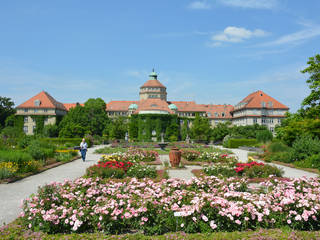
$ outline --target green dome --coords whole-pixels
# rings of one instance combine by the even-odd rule
[[[157,79],[157,75],[155,71],[154,72],[154,68],[153,70],[149,75],[150,78],[153,79]]]
[[[136,104],[131,104],[129,107],[129,109],[138,109],[138,105]]]
[[[170,110],[178,110],[177,106],[175,104],[171,104],[168,106]]]

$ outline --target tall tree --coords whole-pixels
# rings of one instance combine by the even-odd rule
[[[318,54],[313,57],[310,57],[308,62],[307,63],[309,66],[300,72],[304,73],[308,73],[309,77],[306,82],[309,84],[309,89],[310,87],[311,91],[310,95],[305,98],[302,103],[302,107],[306,116],[312,118],[319,118],[320,114],[320,55]]]
[[[95,98],[97,99],[90,98],[85,102],[84,106],[87,110],[89,125],[90,130],[93,135],[102,135],[102,133],[109,121],[106,110],[106,103],[100,98]]]
[[[7,118],[15,113],[14,104],[14,103],[11,99],[6,97],[1,97],[0,95],[0,129],[4,127],[5,126],[5,122]]]
[[[210,131],[211,131],[209,119],[204,117],[202,117],[198,114],[196,114],[196,116],[192,124],[191,130],[192,138],[196,140],[209,140],[210,136]]]

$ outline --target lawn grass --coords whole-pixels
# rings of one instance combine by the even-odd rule
[[[76,239],[87,239],[98,240],[102,239],[115,240],[167,240],[171,239],[180,240],[190,240],[197,239],[201,240],[226,239],[230,240],[243,239],[255,240],[292,239],[298,240],[301,239],[320,239],[320,231],[294,231],[288,228],[278,229],[261,229],[253,231],[233,232],[223,232],[195,234],[187,234],[183,232],[168,233],[164,235],[154,236],[146,236],[141,233],[135,233],[120,235],[106,235],[102,233],[62,234],[47,234],[40,232],[33,232],[21,226],[18,218],[17,220],[10,224],[0,228],[0,239],[8,240],[11,239],[48,239],[52,240],[69,239],[67,240]]]

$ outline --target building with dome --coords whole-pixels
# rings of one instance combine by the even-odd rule
[[[148,79],[140,88],[138,101],[111,101],[106,104],[106,109],[108,116],[112,118],[119,116],[129,117],[134,114],[174,114],[179,117],[188,118],[193,118],[198,114],[203,117],[209,118],[212,127],[222,122],[231,121],[232,124],[240,126],[258,124],[267,126],[269,130],[273,132],[276,125],[281,122],[289,108],[260,90],[250,94],[236,105],[225,104],[221,105],[211,104],[198,104],[194,101],[172,101],[168,100],[166,87],[158,80],[158,76],[154,70],[150,74]],[[57,116],[62,116],[66,114],[70,108],[75,107],[77,103],[60,103],[47,93],[43,91],[25,102],[21,104],[17,107],[17,115],[23,115],[25,120],[24,131],[28,134],[32,134],[35,127],[35,122],[32,117],[34,115],[46,115],[45,124],[52,124],[56,122]]]

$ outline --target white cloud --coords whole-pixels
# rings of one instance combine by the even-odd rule
[[[311,38],[316,37],[320,35],[320,27],[319,25],[307,24],[309,25],[304,24],[300,24],[302,25],[306,27],[306,28],[300,31],[295,32],[290,34],[284,35],[273,41],[268,42],[258,45],[261,46],[274,46],[286,44],[298,44]]]
[[[260,29],[256,29],[252,31],[245,28],[231,26],[227,27],[226,27],[222,33],[219,33],[212,36],[211,39],[213,41],[212,46],[220,46],[222,42],[229,42],[236,43],[244,41],[245,39],[249,39],[255,37],[262,37],[268,35],[268,33]]]
[[[188,6],[188,8],[192,9],[201,10],[206,10],[211,8],[211,5],[209,4],[205,1],[193,1],[195,2],[191,2]]]
[[[220,3],[227,6],[236,7],[246,8],[257,9],[271,9],[275,8],[278,4],[278,1],[276,0],[219,0]]]

